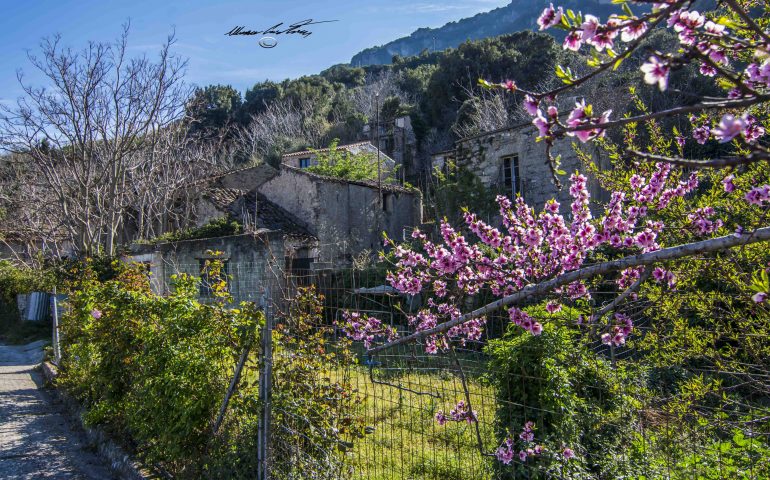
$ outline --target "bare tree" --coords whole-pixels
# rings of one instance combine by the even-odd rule
[[[398,86],[396,74],[388,70],[379,74],[370,76],[365,85],[353,89],[348,92],[349,98],[355,110],[363,114],[369,118],[373,118],[375,114],[375,96],[379,95],[381,105],[384,100],[389,97],[396,97],[400,100],[402,104],[416,103],[416,99],[412,98]]]
[[[153,238],[170,230],[188,227],[193,222],[193,214],[188,207],[194,203],[188,198],[191,193],[187,186],[204,178],[228,169],[232,166],[231,151],[222,148],[216,139],[205,141],[195,136],[190,135],[186,125],[181,124],[159,132],[155,142],[146,144],[144,148],[133,153],[129,162],[137,167],[130,170],[131,175],[128,183],[132,188],[125,194],[132,207],[128,213],[131,221],[124,229],[128,240],[136,238],[145,239]],[[184,208],[178,208],[180,203]]]
[[[242,155],[264,159],[271,154],[273,148],[288,140],[301,141],[315,147],[319,147],[327,127],[314,118],[314,107],[310,101],[294,102],[287,100],[279,100],[267,104],[265,111],[253,116],[248,126],[237,131],[236,136],[235,147]]]
[[[186,62],[170,52],[175,37],[171,34],[162,46],[155,62],[145,56],[127,58],[128,23],[115,43],[91,42],[79,52],[62,46],[60,35],[44,39],[41,44],[41,58],[28,53],[29,62],[47,79],[47,87],[34,87],[26,83],[20,71],[17,75],[25,95],[12,107],[0,106],[0,133],[4,150],[25,154],[56,201],[63,227],[78,251],[87,255],[100,250],[114,255],[119,233],[132,205],[137,182],[154,183],[156,170],[150,163],[155,157],[136,155],[160,141],[163,131],[181,118],[189,91],[182,80]]]

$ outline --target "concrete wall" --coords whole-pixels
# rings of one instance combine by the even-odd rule
[[[518,154],[521,194],[526,202],[537,209],[541,208],[548,199],[555,198],[560,202],[564,214],[568,212],[571,201],[569,194],[569,176],[577,170],[586,173],[573,147],[573,142],[566,140],[557,141],[552,149],[553,157],[561,155],[561,169],[568,174],[559,177],[563,188],[559,191],[553,181],[549,167],[546,163],[545,143],[535,141],[538,132],[533,126],[527,125],[518,128],[482,135],[459,141],[456,147],[456,156],[454,160],[458,165],[464,166],[476,174],[486,186],[504,191],[503,157]],[[598,151],[593,145],[581,145],[581,148],[588,149],[595,158],[599,158]],[[596,182],[588,180],[593,195],[601,195]]]

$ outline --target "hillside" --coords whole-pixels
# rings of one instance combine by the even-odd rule
[[[407,37],[399,38],[384,45],[368,48],[353,56],[350,65],[357,66],[390,64],[395,54],[403,57],[417,55],[425,50],[440,50],[456,47],[467,40],[476,40],[529,29],[537,29],[536,20],[543,8],[549,4],[552,0],[513,0],[509,5],[446,24],[437,28],[420,28]],[[578,10],[590,11],[595,14],[604,15],[618,10],[611,5],[611,0],[567,0],[556,3],[567,8]]]

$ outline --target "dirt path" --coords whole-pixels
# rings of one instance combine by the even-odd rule
[[[85,443],[84,436],[62,413],[62,408],[58,403],[52,402],[51,398],[42,388],[42,376],[34,368],[42,359],[42,342],[36,342],[25,346],[10,346],[0,345],[0,479],[110,479],[115,478],[107,467]]]

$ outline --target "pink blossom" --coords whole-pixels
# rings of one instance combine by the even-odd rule
[[[645,21],[640,22],[637,18],[633,18],[624,26],[621,32],[621,40],[624,42],[630,42],[639,38],[647,31],[648,27]]]
[[[536,116],[540,110],[539,109],[539,105],[537,101],[532,97],[530,95],[526,95],[524,101],[524,109],[532,116]]]
[[[755,205],[761,205],[769,200],[770,200],[770,185],[765,185],[763,186],[754,188],[748,192],[745,196],[745,200],[749,203]]]
[[[93,318],[98,320],[99,319],[102,317],[102,313],[100,310],[96,309],[92,309],[92,310],[90,313]]]
[[[765,134],[765,129],[757,120],[754,116],[747,114],[742,117],[744,126],[741,132],[747,142],[752,143]]]
[[[694,129],[692,133],[693,138],[695,139],[697,143],[701,144],[705,144],[708,140],[711,134],[709,126],[701,126]]]
[[[568,49],[574,51],[578,51],[582,45],[583,41],[583,31],[579,30],[575,30],[566,35],[563,45],[563,49]]]
[[[547,312],[552,314],[558,312],[562,310],[562,305],[558,303],[554,302],[548,302],[545,307]]]
[[[446,424],[448,420],[443,411],[439,410],[435,415],[435,420],[436,420],[438,424],[442,426]]]
[[[705,24],[705,17],[697,11],[681,11],[673,26],[675,31],[679,32],[697,29]]]
[[[749,81],[751,83],[757,86],[770,86],[770,60],[766,60],[760,65],[753,63],[748,65],[745,70],[745,74]]]
[[[610,116],[612,111],[608,110],[602,113],[601,117],[597,119],[591,117],[586,113],[589,108],[585,103],[585,99],[576,103],[576,107],[571,112],[567,120],[568,127],[573,128],[586,125],[600,125],[608,122]],[[578,137],[579,140],[584,143],[604,134],[604,129],[598,128],[592,129],[585,129],[569,131],[568,135]]]
[[[732,173],[723,179],[722,182],[724,189],[725,192],[730,193],[734,191],[736,186],[732,183],[735,177]]]
[[[532,122],[537,128],[539,132],[539,137],[541,138],[545,137],[550,136],[550,125],[547,119],[543,116],[542,111],[538,109],[535,119]]]
[[[510,447],[506,446],[505,447],[501,446],[496,451],[496,459],[506,465],[510,464],[512,462],[514,454],[513,450]]]
[[[706,63],[701,63],[699,70],[699,71],[702,75],[710,77],[714,77],[717,73],[716,69],[710,65]]]
[[[573,451],[569,448],[564,448],[562,452],[563,457],[565,460],[569,460],[573,458],[574,458],[575,455]]]
[[[582,35],[582,39],[585,43],[593,39],[600,24],[599,19],[593,15],[587,14],[584,18],[584,22],[581,27]]]
[[[538,322],[534,322],[531,327],[530,332],[535,336],[539,336],[542,332],[542,325]]]
[[[343,312],[341,326],[344,333],[352,340],[359,341],[363,341],[365,348],[370,349],[376,337],[384,337],[391,341],[398,337],[394,328],[383,324],[379,319],[372,317],[368,317],[364,318],[359,312]]]
[[[653,85],[657,84],[661,91],[665,91],[667,87],[670,69],[669,65],[653,54],[646,63],[642,65],[641,69],[645,74],[644,79],[647,84]]]
[[[548,107],[547,112],[550,117],[555,118],[558,116],[558,110],[556,106],[551,105],[551,106]]]
[[[714,130],[714,135],[716,139],[720,141],[720,143],[725,143],[730,141],[741,133],[741,132],[746,126],[745,121],[741,118],[737,118],[731,114],[724,114],[719,125]]]
[[[552,2],[550,6],[545,8],[540,16],[537,20],[538,25],[540,26],[539,30],[544,30],[549,28],[560,23],[563,13],[562,6],[555,10]]]
[[[461,400],[457,404],[450,412],[450,417],[449,417],[452,421],[459,422],[465,421],[470,424],[478,421],[477,412],[475,411],[471,411],[468,407],[465,402]]]
[[[725,31],[725,26],[720,24],[715,23],[709,20],[704,23],[704,30],[709,33],[713,35],[719,36],[723,36],[726,32]]]

